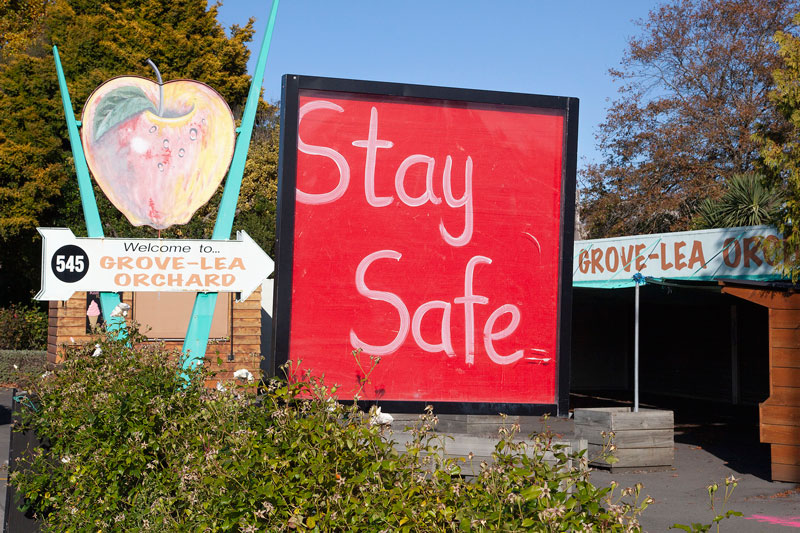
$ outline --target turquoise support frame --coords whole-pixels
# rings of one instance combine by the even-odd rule
[[[78,124],[75,117],[57,47],[53,46],[53,50],[56,69],[59,85],[77,177],[83,212],[88,236],[103,238],[104,234],[87,164],[78,130]],[[108,331],[118,331],[119,337],[124,337],[126,333],[124,328],[125,322],[123,317],[112,317],[111,312],[120,302],[120,296],[116,293],[101,292],[100,296],[101,308],[106,325]]]
[[[278,8],[279,0],[273,0],[267,28],[261,44],[255,72],[251,84],[236,142],[234,153],[228,174],[212,236],[213,240],[226,240],[230,238],[244,170],[260,95],[265,68]],[[102,238],[104,234],[78,129],[57,47],[53,46],[57,74],[78,181],[80,194],[88,236]],[[218,293],[197,293],[182,351],[184,355],[183,369],[187,370],[203,363]],[[120,302],[119,294],[102,292],[100,296],[103,315],[109,331],[119,331],[119,336],[124,337],[127,333],[124,328],[124,317],[112,317],[111,312]]]
[[[229,172],[227,177],[212,236],[213,240],[228,240],[231,235],[235,212],[238,202],[241,184],[256,114],[267,59],[278,8],[279,0],[273,0],[271,11],[266,31],[263,38],[242,119]],[[206,352],[214,310],[218,293],[197,293],[190,321],[182,349],[183,357],[183,369],[188,370],[202,364]]]

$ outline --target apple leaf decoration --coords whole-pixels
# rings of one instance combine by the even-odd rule
[[[109,80],[97,88],[86,101],[83,111],[81,136],[88,166],[95,180],[109,200],[136,226],[147,225],[160,230],[174,225],[187,223],[195,212],[211,198],[227,173],[233,155],[235,140],[235,124],[232,112],[222,97],[208,85],[192,80],[176,80],[160,84],[148,79],[134,76],[124,76]]]
[[[141,88],[133,86],[123,86],[110,91],[98,104],[93,121],[95,141],[116,125],[141,112],[148,110],[153,113],[157,113],[157,109]]]

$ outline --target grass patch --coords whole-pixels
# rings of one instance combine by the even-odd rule
[[[41,374],[44,370],[46,362],[46,350],[0,350],[0,385],[14,385],[21,381],[23,377],[29,377]],[[19,368],[14,368],[15,364]]]

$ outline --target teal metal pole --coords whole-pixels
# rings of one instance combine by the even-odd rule
[[[229,172],[227,177],[212,236],[213,240],[226,240],[230,238],[244,170],[256,114],[267,59],[278,8],[279,0],[273,0],[271,11],[266,31],[263,38],[242,119]],[[218,293],[197,293],[182,350],[184,355],[183,368],[187,370],[202,364],[206,350]]]
[[[239,133],[231,165],[219,209],[213,233],[212,239],[219,240],[225,240],[230,238],[234,217],[239,196],[241,183],[253,130],[268,54],[278,8],[279,0],[274,0],[267,28],[261,46],[254,75],[252,79],[246,104],[243,114]]]
[[[89,237],[103,237],[104,235],[90,176],[75,118],[74,113],[57,47],[53,46],[54,59],[68,131],[78,182],[84,217]],[[124,317],[110,317],[111,312],[121,302],[118,293],[100,293],[101,307],[107,330],[112,331],[122,330],[119,335],[124,337]]]

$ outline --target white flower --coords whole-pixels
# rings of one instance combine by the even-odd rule
[[[41,378],[45,378],[53,374],[52,373],[51,371],[45,371],[41,376]]]
[[[330,413],[333,413],[337,411],[338,407],[339,406],[337,401],[333,398],[327,398],[326,401],[326,411]]]
[[[99,344],[95,344],[95,349],[92,354],[92,357],[97,357],[102,354],[102,350]]]
[[[243,368],[238,370],[234,372],[234,377],[240,379],[245,379],[249,382],[253,382],[254,378],[253,374],[248,370]]]
[[[382,413],[380,407],[376,407],[370,418],[370,425],[391,425],[393,421],[393,416],[387,413]]]
[[[71,460],[69,456],[65,456],[61,458],[61,462],[65,464],[68,464]]]
[[[13,364],[13,368],[16,370],[20,369],[18,368],[20,367],[16,364]]]
[[[217,390],[221,392],[225,392],[226,390],[226,389],[222,384],[222,382],[218,381],[216,385],[216,390]]]
[[[119,303],[112,311],[110,314],[111,317],[126,317],[130,308],[130,305],[125,303]]]

